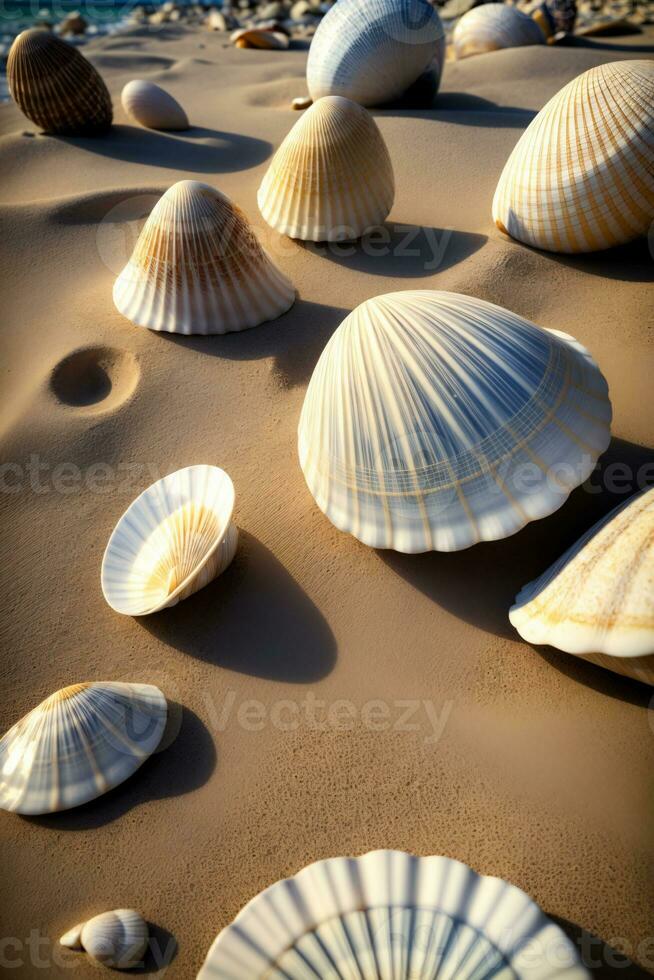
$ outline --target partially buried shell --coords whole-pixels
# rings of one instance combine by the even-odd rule
[[[289,309],[295,298],[294,286],[274,265],[259,243],[245,215],[225,196],[211,186],[193,180],[183,180],[172,186],[156,204],[139,237],[130,260],[117,279],[113,291],[114,302],[118,310],[135,324],[152,329],[185,334],[219,334],[246,329],[277,317]]]
[[[266,30],[253,28],[241,28],[231,34],[230,39],[232,43],[239,47],[246,48],[266,49],[273,50],[283,50],[289,47],[289,36],[281,31]]]
[[[9,730],[0,741],[0,808],[29,815],[49,813],[81,805],[99,796],[127,779],[157,748],[165,728],[167,712],[166,700],[159,689],[150,685],[113,682],[90,682],[72,685],[55,692]]]
[[[179,103],[166,91],[152,82],[141,80],[132,80],[125,85],[121,94],[122,105],[126,113],[142,126],[158,130],[178,131],[187,129],[189,125],[187,115]]]
[[[535,20],[516,8],[503,3],[485,3],[465,13],[456,24],[452,38],[454,51],[458,59],[507,48],[545,43],[545,35]]]
[[[384,221],[392,207],[394,196],[394,178],[390,158],[382,136],[373,118],[365,108],[343,97],[329,96],[320,99],[296,122],[275,155],[259,189],[258,202],[263,217],[273,228],[290,237],[314,241],[333,241],[359,238],[366,229]]]
[[[523,638],[532,644],[548,644],[619,673],[654,685],[654,488],[633,498],[613,511],[589,530],[544,573],[522,589],[509,613],[510,620]]]
[[[113,113],[110,95],[99,73],[76,48],[43,29],[32,29],[19,34],[13,42],[7,61],[7,76],[10,93],[22,112],[46,133],[65,135],[79,135],[101,133],[111,126]]]
[[[134,501],[120,519],[109,540],[103,559],[101,575],[103,593],[109,605],[119,613],[135,616],[146,615],[174,605],[203,587],[228,567],[236,551],[238,532],[232,521],[234,502],[234,487],[228,475],[216,466],[196,465],[175,472],[154,483]]]
[[[393,293],[371,299],[354,310],[336,330],[319,359],[307,390],[299,425],[299,459],[308,485],[317,503],[334,524],[369,545],[405,552],[450,551],[513,534],[528,522],[551,514],[589,474],[609,442],[611,412],[606,382],[587,350],[566,334],[544,330],[501,307],[459,294],[424,290]]]
[[[105,966],[116,969],[130,969],[140,964],[148,947],[149,935],[148,925],[140,913],[132,909],[116,909],[98,915],[68,931],[60,939],[60,944],[70,949],[82,949],[93,959]]]
[[[366,106],[378,105],[399,98],[430,67],[433,71],[437,87],[441,75],[445,54],[444,32],[437,11],[427,0],[339,0],[329,10],[320,23],[311,43],[307,65],[307,81],[310,94],[314,101],[326,95],[340,95]]]
[[[520,138],[503,170],[493,199],[492,212],[496,227],[525,244],[554,252],[575,253],[605,249],[646,235],[654,218],[654,61],[633,61],[602,64],[575,78],[547,103]]]

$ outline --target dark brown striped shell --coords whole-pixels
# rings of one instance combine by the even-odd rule
[[[111,125],[113,113],[110,95],[102,79],[96,70],[77,49],[42,29],[31,29],[17,36],[8,55],[7,74],[10,93],[23,113],[47,133],[66,135],[90,134],[105,131]]]

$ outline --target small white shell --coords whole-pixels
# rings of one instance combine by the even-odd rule
[[[30,815],[49,813],[74,807],[90,801],[126,780],[156,750],[164,731],[167,714],[166,700],[159,689],[150,685],[113,682],[91,682],[73,685],[57,691],[34,709],[8,731],[0,741],[0,808]]]
[[[394,201],[394,179],[391,161],[381,133],[369,112],[358,104],[339,96],[326,96],[314,103],[295,124],[274,156],[258,191],[258,204],[264,219],[276,230],[293,238],[314,241],[356,240],[371,226],[379,225],[387,216]]]
[[[133,501],[112,532],[104,554],[101,576],[103,593],[110,606],[119,613],[134,616],[146,615],[170,607],[199,590],[224,571],[234,558],[239,534],[232,521],[234,490],[231,478],[216,466],[196,465],[175,472],[154,483]]]
[[[633,498],[610,513],[590,529],[543,574],[522,589],[509,613],[509,620],[526,641],[535,644],[548,644],[619,673],[654,685],[654,488]]]
[[[90,957],[107,967],[117,969],[130,969],[140,964],[148,947],[149,933],[147,923],[139,913],[132,909],[118,909],[100,914],[70,930],[61,937],[60,944],[71,949],[84,949]]]
[[[474,8],[463,15],[457,23],[452,36],[453,48],[458,59],[506,48],[545,43],[546,39],[544,33],[534,19],[513,6],[495,2],[486,3]]]
[[[159,86],[149,81],[139,80],[132,80],[124,86],[121,96],[122,105],[126,113],[142,126],[153,129],[168,131],[178,131],[188,129],[189,123],[185,111],[171,95]]]

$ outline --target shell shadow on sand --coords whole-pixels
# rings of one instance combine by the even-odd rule
[[[470,93],[455,91],[442,91],[419,104],[405,102],[389,104],[375,110],[375,114],[392,116],[399,115],[403,117],[427,119],[459,125],[496,128],[513,128],[524,129],[536,115],[536,111],[518,106],[504,106],[482,97]]]
[[[582,960],[591,972],[594,980],[648,980],[653,976],[650,972],[635,964],[623,953],[619,952],[605,941],[567,919],[548,913],[550,919],[559,926],[576,947]]]

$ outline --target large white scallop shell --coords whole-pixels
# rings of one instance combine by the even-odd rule
[[[153,129],[168,131],[178,131],[187,129],[189,125],[188,119],[184,110],[177,100],[162,88],[150,81],[136,79],[127,83],[124,87],[121,94],[121,102],[126,113],[142,126]]]
[[[579,961],[575,947],[558,926],[548,920],[532,899],[518,888],[498,878],[482,876],[460,862],[447,857],[419,857],[396,851],[374,851],[358,858],[336,857],[310,864],[292,878],[275,883],[253,898],[216,938],[199,973],[198,980],[300,980],[311,977],[323,980],[407,980],[415,978],[454,980],[584,980],[590,976]]]
[[[548,644],[619,673],[654,685],[654,487],[623,504],[592,527],[542,575],[522,589],[509,613],[510,621],[526,641],[535,644]]]
[[[276,318],[289,309],[295,300],[294,286],[274,265],[259,243],[245,214],[225,196],[211,186],[193,180],[183,180],[172,186],[155,205],[139,237],[130,260],[117,279],[113,291],[113,299],[118,310],[135,324],[151,329],[186,334],[219,334],[246,329]]]
[[[140,913],[132,909],[116,909],[98,915],[68,931],[60,939],[60,944],[68,948],[85,950],[90,957],[106,967],[117,969],[130,969],[140,964],[147,949],[149,938],[148,925]]]
[[[326,96],[316,101],[295,124],[272,159],[258,192],[258,204],[264,219],[276,230],[293,238],[315,241],[334,241],[357,239],[370,227],[382,223],[391,209],[394,198],[394,179],[391,161],[381,133],[369,112],[359,104],[338,96]]]
[[[299,423],[299,456],[305,479],[318,505],[338,528],[351,533],[367,545],[407,552],[460,550],[480,541],[507,537],[532,520],[550,515],[589,474],[609,442],[611,410],[606,382],[588,352],[569,335],[545,330],[498,306],[460,294],[425,290],[401,292],[376,297],[360,305],[343,321],[324,349],[309,384]]]
[[[445,57],[444,31],[436,10],[427,0],[340,0],[334,4],[321,21],[311,43],[307,65],[307,81],[310,94],[314,101],[326,95],[340,95],[366,106],[379,105],[400,97],[429,67],[433,70],[438,84]]]
[[[515,7],[502,3],[485,3],[470,10],[459,19],[454,29],[452,37],[453,49],[458,59],[507,48],[546,43],[545,35],[536,21]]]
[[[237,547],[238,531],[233,523],[234,489],[231,479],[221,468],[207,465],[195,465],[177,471],[154,483],[135,499],[116,525],[105,550],[101,574],[103,594],[110,606],[119,613],[135,616],[150,614],[174,605],[199,590],[224,571],[233,559]]]
[[[7,77],[10,93],[20,109],[28,118],[47,133],[66,135],[96,134],[107,130],[111,124],[113,113],[110,95],[100,75],[87,59],[74,47],[45,30],[37,28],[21,32],[12,43],[7,62]]]
[[[525,244],[554,252],[569,253],[588,252],[608,248],[646,235],[654,219],[654,61],[630,61],[604,64],[591,69],[569,83],[545,105],[520,138],[504,168],[495,193],[492,208],[493,220],[500,229]]]
[[[0,739],[0,808],[30,815],[49,813],[81,805],[99,796],[127,779],[156,750],[164,731],[167,714],[166,700],[159,689],[150,685],[113,682],[90,682],[72,685],[57,691],[30,712]]]

